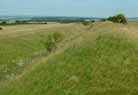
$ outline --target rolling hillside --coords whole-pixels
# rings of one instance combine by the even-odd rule
[[[41,25],[23,26],[18,26],[18,31],[14,31],[16,26],[9,26],[5,27],[4,26],[5,30],[0,31],[0,64],[6,66],[2,68],[0,74],[1,78],[0,87],[0,95],[137,95],[138,93],[138,36],[137,25],[127,25],[117,24],[109,22],[97,22],[90,25],[85,26],[81,24],[50,24],[42,26]],[[52,32],[61,32],[64,36],[62,41],[58,43],[56,50],[47,54],[47,52],[42,42],[40,41],[45,41],[47,35]],[[23,65],[18,63],[21,59],[23,61]],[[3,71],[5,68],[9,70],[7,72]]]

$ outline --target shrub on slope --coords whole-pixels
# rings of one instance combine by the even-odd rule
[[[45,40],[44,44],[48,52],[50,52],[56,49],[57,48],[57,44],[63,39],[63,37],[62,33],[58,32],[53,32],[55,33],[50,33],[47,37],[46,42]]]

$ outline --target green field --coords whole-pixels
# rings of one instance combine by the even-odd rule
[[[85,26],[81,24],[74,24],[76,23],[68,24],[63,24],[53,23],[45,25],[25,25],[7,26],[3,26],[3,30],[0,30],[0,95],[137,95],[138,93],[138,30],[138,24],[131,24],[131,23],[127,25],[117,24],[110,22],[95,22],[95,23]],[[48,53],[43,42],[46,41],[49,34],[56,32],[63,34],[63,39],[57,44],[57,48],[52,52]]]
[[[64,34],[67,34],[67,36],[73,35],[76,33],[73,33],[72,28],[76,28],[77,27],[72,27],[73,25],[51,24],[47,25],[24,25],[6,26],[2,28],[4,29],[0,31],[0,80],[4,80],[8,78],[12,78],[12,76],[17,76],[15,75],[19,72],[20,73],[26,64],[34,63],[32,62],[40,59],[38,58],[47,55],[47,52],[44,43],[43,43],[46,39],[48,34],[54,32],[59,32],[65,35],[65,38],[67,38],[66,35]]]

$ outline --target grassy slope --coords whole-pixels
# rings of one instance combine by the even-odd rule
[[[65,38],[68,38],[68,36],[73,35],[75,35],[75,33],[73,33],[73,29],[76,29],[77,27],[71,24],[67,25],[55,24],[50,24],[46,25],[26,25],[8,26],[2,28],[4,29],[0,31],[0,80],[5,79],[12,78],[12,76],[14,77],[17,72],[21,72],[23,68],[26,64],[32,63],[33,60],[43,56],[46,56],[44,55],[46,51],[44,43],[43,43],[46,39],[48,34],[52,32],[61,32],[64,36],[65,34]],[[66,34],[69,35],[66,37],[65,33]]]
[[[26,71],[19,77],[14,80],[10,81],[6,81],[6,83],[1,84],[0,90],[0,94],[5,95],[45,95],[43,94],[50,95],[104,95],[102,94],[109,95],[133,95],[137,93],[138,89],[138,69],[137,71],[138,63],[138,58],[137,40],[136,42],[137,37],[133,39],[130,32],[126,30],[129,28],[126,26],[109,23],[101,23],[96,25],[90,30],[86,30],[80,34],[79,38],[74,39],[70,42],[68,42],[68,46],[64,50],[60,49],[55,53],[52,54],[48,57],[42,62],[35,64],[31,67],[26,69]]]

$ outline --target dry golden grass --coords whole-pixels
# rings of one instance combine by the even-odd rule
[[[63,24],[55,23],[51,23],[49,24],[34,24],[24,25],[20,25],[6,26],[2,26],[3,28],[4,29],[0,31],[0,38],[2,38],[7,37],[5,38],[9,37],[13,37],[27,35],[32,34],[36,32],[44,32],[57,29],[58,28],[63,28],[61,27],[65,28],[66,26],[70,26],[70,24]]]

